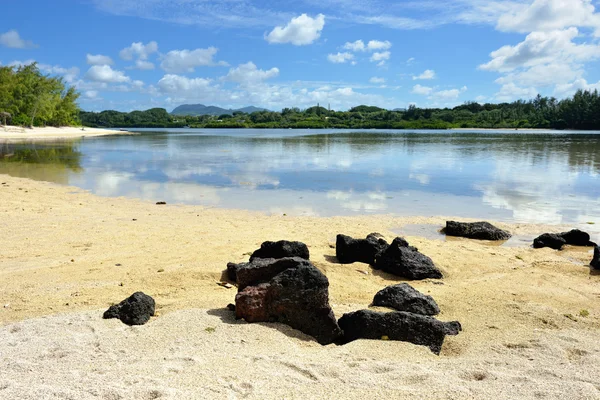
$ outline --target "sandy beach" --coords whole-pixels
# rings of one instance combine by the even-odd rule
[[[407,240],[434,261],[446,276],[439,285],[430,280],[410,282],[418,290],[433,297],[441,308],[440,320],[461,322],[464,332],[447,338],[439,357],[426,348],[402,342],[360,340],[343,346],[321,346],[309,337],[280,324],[251,324],[235,320],[225,305],[234,302],[236,290],[218,286],[228,261],[241,262],[265,240],[298,240],[308,244],[313,264],[326,274],[330,282],[330,302],[338,319],[345,312],[367,308],[378,290],[403,280],[360,263],[341,265],[335,261],[335,235],[341,233],[360,238],[377,231],[391,241],[406,224],[423,224],[439,230],[451,216],[419,217],[370,216],[333,218],[274,216],[244,211],[167,204],[162,206],[134,199],[100,197],[76,188],[0,175],[0,226],[2,233],[0,268],[0,399],[189,399],[222,398],[236,399],[379,398],[434,399],[600,399],[600,275],[590,272],[591,248],[534,249],[524,245],[503,246],[483,241],[406,236]],[[145,326],[129,327],[116,320],[102,320],[102,312],[110,305],[140,290],[154,297],[158,314]],[[523,239],[582,226],[554,226],[494,223]]]
[[[29,141],[50,140],[59,139],[71,139],[76,138],[128,134],[133,134],[126,131],[92,128],[86,127],[82,129],[81,127],[42,127],[26,128],[14,126],[0,126],[0,141],[20,141],[24,140]]]

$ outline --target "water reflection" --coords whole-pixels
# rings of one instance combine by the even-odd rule
[[[312,215],[335,215],[381,213],[408,215],[445,215],[525,222],[572,223],[600,222],[600,187],[598,180],[600,169],[600,133],[541,133],[405,132],[283,131],[279,130],[229,131],[182,130],[177,133],[162,132],[146,133],[139,136],[121,136],[84,139],[77,144],[19,145],[10,150],[19,157],[0,157],[0,172],[80,186],[103,196],[126,196],[229,208],[242,208],[278,213]]]

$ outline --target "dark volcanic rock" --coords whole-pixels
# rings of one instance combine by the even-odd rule
[[[396,238],[390,246],[376,257],[374,268],[379,269],[392,274],[414,280],[418,280],[430,278],[438,279],[443,277],[441,271],[436,267],[431,259],[418,251],[415,247],[409,246],[405,240],[401,238]]]
[[[381,339],[386,336],[389,340],[404,341],[429,347],[434,354],[439,354],[446,335],[451,334],[457,334],[461,328],[459,322],[443,322],[431,317],[401,311],[384,313],[367,310],[361,310],[343,315],[338,322],[344,333],[344,340],[348,342],[359,339]]]
[[[103,315],[104,319],[116,318],[120,319],[123,323],[130,325],[142,325],[148,322],[151,316],[153,316],[155,312],[155,302],[153,298],[141,292],[136,292],[128,298],[116,305],[111,306]]]
[[[590,241],[590,235],[587,233],[577,229],[569,231],[555,234],[551,233],[545,233],[534,239],[533,247],[538,248],[549,247],[556,250],[561,250],[565,244],[577,246],[594,246],[595,244]]]
[[[590,235],[587,233],[577,229],[574,229],[568,232],[564,232],[559,234],[566,242],[566,244],[570,245],[579,246],[590,246],[594,244],[590,242]]]
[[[590,264],[592,267],[596,269],[600,269],[600,246],[596,245],[594,249],[594,255],[592,260]]]
[[[295,257],[279,259],[255,259],[250,263],[237,270],[237,276],[239,291],[236,297],[235,313],[237,318],[242,318],[249,322],[277,322],[286,324],[316,338],[319,343],[324,344],[332,343],[340,336],[341,332],[329,303],[328,294],[328,278],[307,260]]]
[[[463,237],[472,239],[487,240],[507,240],[512,236],[509,232],[502,230],[487,222],[463,223],[455,221],[446,221],[446,227],[442,230],[446,235]]]
[[[366,239],[355,239],[346,235],[338,234],[336,238],[336,257],[338,261],[343,264],[348,264],[356,262],[361,262],[373,265],[377,255],[385,250],[390,245],[378,234],[369,234]]]
[[[547,247],[549,247],[556,250],[560,250],[566,244],[566,240],[559,234],[545,233],[534,239],[533,247],[537,249]]]
[[[249,264],[250,263],[233,263],[231,262],[227,264],[227,271],[228,279],[231,281],[236,282],[237,280],[237,270]]]
[[[272,258],[276,259],[288,257],[299,257],[308,260],[309,258],[309,252],[308,247],[304,243],[296,241],[288,241],[283,240],[276,242],[266,241],[261,244],[261,248],[257,250],[251,255],[250,260],[251,261],[256,258]]]
[[[440,311],[438,306],[432,297],[421,293],[406,283],[403,283],[395,285],[389,286],[383,289],[376,294],[373,301],[373,305],[392,308],[400,311],[404,311],[424,315],[437,315]]]

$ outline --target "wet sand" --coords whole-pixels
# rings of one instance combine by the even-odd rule
[[[589,248],[569,248],[561,252],[548,249],[535,250],[526,246],[496,246],[466,239],[434,240],[418,236],[405,237],[433,260],[446,274],[440,285],[430,280],[410,283],[419,290],[434,297],[441,309],[440,320],[459,320],[465,329],[459,336],[447,338],[439,358],[424,347],[398,342],[360,340],[345,346],[321,346],[303,334],[278,324],[250,324],[234,320],[224,306],[234,301],[235,290],[218,286],[228,261],[244,261],[264,240],[301,240],[309,246],[312,262],[329,277],[330,300],[337,317],[349,311],[367,308],[378,289],[403,281],[362,264],[342,265],[335,263],[335,234],[340,233],[360,237],[376,231],[393,240],[394,232],[409,224],[443,225],[447,217],[407,217],[377,216],[328,218],[272,216],[240,210],[209,209],[197,206],[158,205],[133,199],[97,197],[80,189],[0,175],[0,226],[3,232],[0,256],[0,355],[3,373],[0,377],[0,398],[152,399],[209,398],[443,398],[547,398],[600,399],[600,346],[596,343],[600,328],[600,276],[592,274],[587,265],[592,256]],[[115,320],[101,320],[103,310],[140,289],[156,299],[158,315],[143,327],[128,327]],[[561,231],[572,227],[497,223],[518,236],[533,236],[548,231]]]

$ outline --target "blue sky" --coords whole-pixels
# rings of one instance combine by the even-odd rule
[[[196,103],[226,107],[261,106],[274,110],[294,106],[304,108],[318,103],[342,110],[361,104],[376,105],[391,109],[410,105],[443,107],[457,105],[466,101],[499,102],[533,97],[538,93],[562,98],[581,88],[600,89],[600,2],[595,0],[452,0],[443,1],[329,0],[298,0],[287,4],[281,1],[266,0],[5,0],[0,28],[0,62],[4,65],[16,65],[36,60],[45,73],[60,75],[81,91],[80,106],[86,110],[114,109],[124,111],[162,106],[170,111],[179,104]]]

